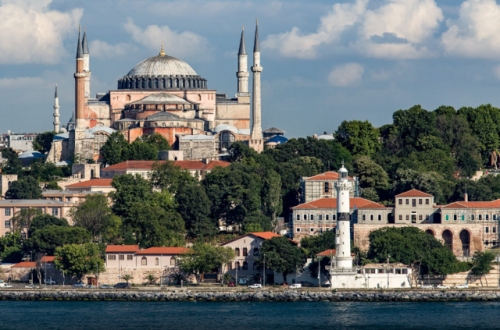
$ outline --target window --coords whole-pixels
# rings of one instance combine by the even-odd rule
[[[406,199],[405,202],[406,205],[409,205],[409,199]]]
[[[52,215],[54,216],[58,216],[59,212],[59,209],[56,208],[52,208]]]
[[[373,215],[370,215],[370,220],[373,221]]]
[[[412,207],[416,207],[416,199],[412,199]]]
[[[378,220],[381,221],[381,215],[379,213],[378,217]]]
[[[366,215],[362,215],[362,220],[366,220]]]
[[[332,220],[336,220],[336,216],[334,213],[332,216]]]
[[[300,232],[300,228],[296,228],[296,231],[299,232]]]
[[[428,214],[425,216],[426,221],[427,220],[431,219],[430,218]]]
[[[6,208],[5,211],[5,216],[11,216],[11,209],[10,208]]]
[[[252,267],[253,270],[257,270],[258,268],[256,263],[254,261]]]
[[[445,217],[445,220],[448,221],[449,220],[449,216],[448,213]]]
[[[465,217],[462,213],[461,218],[461,220],[464,221],[465,219]]]
[[[325,220],[329,220],[329,215],[327,215],[329,214],[325,215]]]
[[[407,213],[406,217],[406,220],[409,221],[409,215]]]
[[[8,220],[6,221],[5,222],[5,228],[10,228],[11,226],[11,222],[12,221]]]
[[[301,215],[297,214],[296,219],[299,220],[300,220],[300,216]]]
[[[321,213],[319,216],[319,220],[323,220],[322,217]]]
[[[310,215],[310,219],[311,221],[314,220],[314,215]]]
[[[402,205],[403,203],[403,199],[399,199],[399,205]]]
[[[259,256],[259,248],[254,248],[253,251],[253,256]]]
[[[457,219],[457,215],[455,215],[457,214],[453,215],[453,220],[456,221]]]
[[[423,219],[423,217],[420,213],[419,217],[419,221],[422,221]]]
[[[235,262],[235,269],[240,270],[241,270],[240,263],[241,262]]]
[[[407,274],[408,272],[409,271],[405,268],[403,269],[402,270],[402,274]]]
[[[141,265],[146,266],[147,264],[147,258],[146,257],[142,257],[141,261]]]
[[[326,182],[324,184],[324,191],[325,193],[329,193],[329,184],[330,183]]]
[[[314,228],[311,227],[310,230],[312,232],[314,232]]]
[[[240,249],[239,248],[235,248],[235,256],[238,256],[239,258],[240,254]]]
[[[321,233],[323,233],[323,228],[320,228],[319,231]]]
[[[423,203],[422,199],[419,199],[419,203],[417,204],[422,205]]]
[[[472,213],[471,217],[471,220],[474,220],[474,215]]]
[[[244,261],[246,262],[243,262],[243,268],[241,269],[245,270],[248,270],[248,262]]]
[[[493,220],[497,220],[495,213],[493,216]]]
[[[481,213],[478,217],[478,220],[482,220],[482,216]]]
[[[160,262],[159,264],[159,258],[155,258],[155,265],[158,266],[159,266]]]
[[[403,216],[401,215],[399,215],[399,220],[403,220]]]
[[[485,233],[489,233],[489,227],[485,227]]]
[[[133,255],[127,255],[127,260],[133,260]]]
[[[243,256],[248,256],[248,249],[247,248],[243,248]]]
[[[485,220],[489,220],[489,216],[487,213],[485,216]]]
[[[176,258],[174,257],[173,256],[170,260],[170,264],[171,266],[175,266],[176,264]]]
[[[224,131],[220,133],[218,137],[219,147],[219,148],[220,153],[223,149],[228,150],[230,146],[235,140],[235,136],[228,131]]]
[[[496,233],[496,227],[492,227],[492,232],[495,233]]]
[[[120,254],[119,256],[119,260],[124,260],[124,255]]]
[[[305,213],[303,217],[305,221],[306,219],[307,221],[307,215]]]
[[[116,260],[116,255],[108,255],[108,260]]]
[[[429,199],[426,199],[425,202],[426,205],[429,205]]]
[[[228,271],[232,270],[232,263],[231,262],[227,264],[227,269]]]

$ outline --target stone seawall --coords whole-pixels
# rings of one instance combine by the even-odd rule
[[[254,292],[216,293],[170,292],[149,292],[127,291],[103,292],[76,291],[3,291],[0,294],[0,300],[15,300],[64,301],[195,301],[218,302],[252,301],[259,302],[289,302],[300,301],[317,302],[321,301],[330,302],[352,301],[365,302],[423,302],[446,301],[500,301],[500,292],[487,291],[483,292],[475,291],[420,292],[411,291],[405,292],[337,292],[333,293],[317,292],[302,292],[290,291],[280,292],[258,291]]]

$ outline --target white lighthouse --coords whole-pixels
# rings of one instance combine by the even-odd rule
[[[342,161],[342,166],[338,172],[339,174],[338,180],[335,184],[337,191],[337,220],[336,243],[336,268],[345,269],[352,269],[353,265],[351,255],[350,236],[350,191],[352,188],[352,184],[348,179],[348,172]]]

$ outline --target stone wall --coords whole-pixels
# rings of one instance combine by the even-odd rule
[[[179,139],[179,151],[183,151],[183,160],[190,160],[213,159],[215,156],[215,144],[214,139],[208,140],[187,140]]]
[[[17,181],[18,177],[17,175],[14,175],[0,174],[0,199],[3,197],[5,197],[5,193],[9,190],[11,182]]]
[[[475,251],[484,251],[484,246],[482,240],[482,224],[403,224],[388,224],[382,225],[360,224],[354,224],[353,231],[354,244],[362,250],[367,251],[369,247],[369,234],[374,231],[384,227],[404,227],[409,226],[416,227],[431,234],[439,240],[439,241],[444,242],[443,234],[447,231],[447,233],[451,233],[451,248],[454,254],[458,257],[463,257],[465,251],[460,236],[461,232],[464,231],[470,236],[469,251],[469,255],[473,255]]]

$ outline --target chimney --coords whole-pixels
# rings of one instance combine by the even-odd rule
[[[467,192],[465,193],[464,194],[464,201],[467,202],[468,202],[468,196]]]

